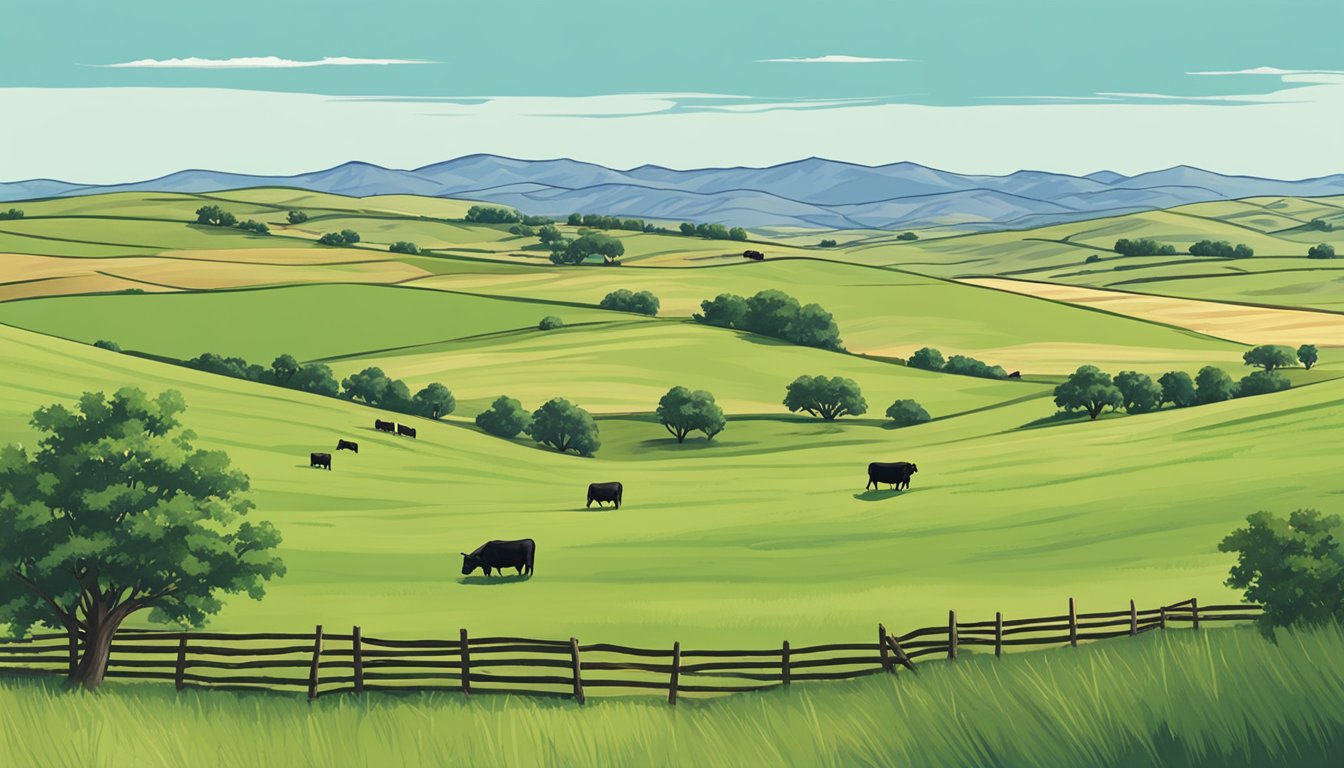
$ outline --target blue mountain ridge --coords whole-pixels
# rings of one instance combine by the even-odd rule
[[[993,229],[1028,221],[1038,225],[1208,201],[1263,196],[1323,196],[1344,194],[1344,174],[1297,181],[1226,175],[1185,165],[1131,176],[1105,170],[1082,176],[1025,169],[1002,176],[958,174],[908,162],[869,166],[814,157],[766,167],[736,167],[677,170],[649,164],[623,170],[569,159],[523,160],[485,154],[474,154],[405,171],[354,161],[323,170],[287,176],[266,176],[191,169],[144,181],[96,186],[44,179],[0,183],[0,202],[122,191],[207,192],[273,185],[360,197],[384,194],[406,194],[462,198],[512,206],[531,214],[563,216],[576,211],[673,221],[685,220],[751,227],[784,226],[841,229],[882,229],[951,226],[974,229]]]

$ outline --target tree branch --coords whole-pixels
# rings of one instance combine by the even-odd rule
[[[54,610],[64,626],[69,630],[74,630],[78,627],[78,623],[69,611],[64,609],[32,580],[22,574],[18,569],[13,569],[13,575],[19,580],[31,591],[40,598]]]

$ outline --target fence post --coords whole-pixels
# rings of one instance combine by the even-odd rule
[[[896,661],[906,668],[913,672],[915,669],[913,662],[902,648],[898,640],[895,635],[888,635],[887,640],[895,654]]]
[[[1159,628],[1165,630],[1167,622],[1166,619],[1167,606],[1162,606],[1159,610]]]
[[[1002,612],[996,612],[995,627],[995,654],[996,658],[1000,658],[1002,653],[1003,631]]]
[[[789,641],[783,641],[781,656],[781,673],[782,683],[785,687],[791,685],[790,653],[791,654]]]
[[[950,610],[948,624],[948,660],[954,660],[957,658],[958,646],[958,634],[955,610]]]
[[[1197,598],[1191,598],[1192,624],[1192,629],[1199,630],[1199,612]]]
[[[320,658],[322,647],[323,630],[322,625],[317,625],[315,629],[315,634],[310,672],[308,683],[308,699],[313,701],[318,695],[318,691],[320,668]]]
[[[72,677],[78,667],[79,657],[79,644],[78,627],[68,629],[68,672]]]
[[[1130,636],[1136,636],[1138,632],[1137,612],[1134,599],[1129,601],[1130,621]]]
[[[1069,642],[1072,647],[1077,647],[1077,637],[1078,633],[1076,605],[1074,597],[1069,597]]]
[[[681,660],[681,652],[679,640],[674,645],[672,653],[672,660],[669,689],[669,704],[675,706],[677,700]]]
[[[183,690],[185,683],[186,660],[188,640],[186,634],[182,632],[179,636],[174,681],[177,692]]]
[[[362,646],[361,631],[359,626],[353,626],[352,631],[352,646],[354,689],[356,693],[363,693],[364,687],[364,675],[362,655]]]
[[[466,628],[460,628],[460,663],[461,673],[460,680],[462,693],[470,696],[470,661],[468,632]]]
[[[577,702],[582,705],[585,701],[581,675],[581,666],[579,646],[578,642],[576,638],[570,637],[570,642],[573,679],[573,695]]]
[[[893,667],[889,655],[888,647],[886,639],[887,635],[885,628],[883,624],[879,624],[878,629],[878,643],[880,651],[880,661],[882,669],[887,672],[893,672]]]

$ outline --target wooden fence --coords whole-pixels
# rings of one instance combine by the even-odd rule
[[[1001,655],[1006,648],[1062,645],[1136,635],[1178,624],[1199,628],[1203,623],[1253,620],[1261,613],[1258,605],[1199,605],[1195,599],[1141,611],[1131,601],[1128,610],[1080,614],[1071,598],[1065,615],[1030,618],[961,622],[952,610],[945,625],[917,629],[898,636],[879,625],[872,641],[792,647],[787,641],[774,648],[758,650],[689,650],[676,643],[664,648],[636,648],[604,643],[582,644],[577,640],[541,640],[513,637],[472,637],[464,628],[455,640],[400,640],[364,636],[358,626],[345,634],[326,633],[320,625],[313,633],[230,633],[121,630],[112,646],[107,678],[172,681],[179,690],[185,687],[306,691],[308,697],[340,692],[449,690],[465,694],[488,693],[565,697],[584,703],[588,691],[623,693],[657,692],[674,705],[681,694],[718,694],[762,690],[804,681],[848,679],[905,668],[914,671],[918,659],[938,655],[954,661],[962,652],[981,651]],[[77,662],[79,638],[65,634],[43,634],[17,640],[0,640],[0,674],[66,674]]]

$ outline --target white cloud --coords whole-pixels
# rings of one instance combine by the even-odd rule
[[[758,60],[758,63],[826,63],[849,64],[887,63],[895,63],[908,62],[913,60],[901,58],[885,58],[863,57],[844,55],[826,55],[817,57],[777,58]]]
[[[1271,67],[1258,67],[1249,69],[1222,71],[1199,71],[1185,73],[1189,75],[1205,76],[1265,75],[1276,76],[1323,74],[1335,75],[1344,74],[1344,71],[1336,70],[1294,70]]]
[[[434,62],[419,60],[355,58],[349,57],[326,57],[316,60],[294,60],[271,56],[262,57],[239,57],[224,59],[209,59],[196,57],[161,59],[145,59],[111,64],[93,65],[106,68],[197,68],[201,69],[282,68],[297,68],[329,66],[428,64]]]

